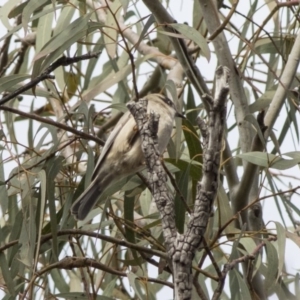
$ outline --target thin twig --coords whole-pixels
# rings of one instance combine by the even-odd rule
[[[261,249],[266,245],[266,241],[263,241],[255,248],[251,254],[248,254],[238,258],[224,265],[223,271],[219,281],[218,286],[214,292],[212,299],[212,300],[216,300],[221,298],[220,297],[224,287],[226,277],[228,272],[234,268],[237,264],[248,261],[249,260],[254,260],[257,254],[259,254]],[[266,240],[270,241],[275,241],[277,237],[271,237]]]
[[[39,116],[35,114],[28,113],[6,106],[0,106],[0,110],[6,111],[17,114],[24,117],[41,122],[41,123],[45,123],[74,134],[84,139],[90,140],[95,142],[102,146],[106,143],[105,142],[97,137],[94,136],[78,130],[72,127],[65,125],[65,124],[54,121],[51,118],[47,119]]]
[[[10,93],[4,97],[0,100],[0,105],[2,105],[31,88],[35,87],[38,83],[46,79],[54,79],[54,76],[49,74],[57,68],[61,66],[65,66],[84,60],[92,58],[97,58],[98,56],[101,52],[99,51],[100,52],[92,53],[87,53],[87,54],[71,58],[72,57],[66,57],[64,56],[58,59],[53,63],[40,75],[33,79],[29,82],[23,86],[14,91],[15,92]]]
[[[32,165],[31,166],[21,170],[20,171],[19,169],[17,173],[13,173],[8,179],[4,181],[5,184],[9,184],[7,183],[13,178],[18,175],[18,177],[21,173],[26,172],[41,164],[43,162],[50,159],[51,158],[56,155],[57,152],[59,152],[77,140],[77,137],[75,137],[69,141],[55,151],[51,153],[46,157],[40,160],[36,163]],[[39,155],[37,154],[37,156],[41,156]]]
[[[113,268],[108,267],[107,265],[93,259],[82,257],[65,257],[65,258],[44,268],[40,271],[35,273],[27,287],[24,291],[21,298],[22,300],[26,299],[26,295],[28,291],[37,278],[44,274],[49,272],[54,269],[62,269],[71,270],[75,268],[87,268],[91,267],[97,269],[102,270],[110,274],[119,276],[124,277],[128,277],[126,272],[119,271]],[[137,280],[162,284],[163,285],[172,288],[174,287],[172,283],[158,279],[154,278],[146,277],[136,277]]]
[[[105,0],[106,4],[108,9],[112,15],[118,28],[120,35],[125,45],[126,51],[129,57],[131,63],[132,71],[132,78],[133,86],[135,93],[135,97],[133,98],[139,99],[139,95],[137,86],[135,70],[135,65],[134,58],[129,47],[121,28],[119,24],[119,20],[117,20],[117,19],[114,12],[111,10],[110,6],[107,1],[108,0]],[[134,49],[134,46],[133,47]]]
[[[231,9],[229,13],[225,19],[224,20],[222,24],[212,33],[208,39],[209,40],[211,41],[217,37],[224,29],[229,22],[232,16],[236,10],[236,8],[239,2],[239,0],[236,0],[232,5]]]

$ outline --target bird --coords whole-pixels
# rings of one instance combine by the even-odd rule
[[[86,189],[73,204],[71,208],[71,212],[74,216],[76,220],[83,220],[94,206],[106,188],[116,181],[126,176],[142,171],[145,166],[144,156],[141,147],[141,138],[135,121],[131,113],[127,110],[118,122],[113,130],[110,134],[103,148],[92,175],[91,182]],[[178,112],[172,100],[165,96],[160,94],[150,94],[144,97],[148,100],[147,112],[148,114],[152,111],[160,115],[158,130],[158,150],[161,155],[166,148],[171,136],[175,117],[185,118],[184,115]]]

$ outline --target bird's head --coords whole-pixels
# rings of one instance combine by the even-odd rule
[[[179,113],[175,106],[174,102],[172,100],[165,96],[160,94],[152,94],[147,96],[148,100],[157,102],[158,104],[162,102],[163,103],[169,107],[174,114],[175,117],[179,117],[185,119],[185,116],[181,113]],[[159,111],[158,112],[159,114]]]

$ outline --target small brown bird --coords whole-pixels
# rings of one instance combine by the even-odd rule
[[[135,120],[128,110],[119,121],[109,136],[106,142],[99,158],[92,176],[92,181],[88,187],[74,203],[71,208],[72,214],[79,220],[83,220],[95,204],[102,193],[110,184],[123,177],[140,171],[145,167],[144,160],[144,156],[141,147],[141,140]],[[149,113],[152,111],[160,114],[158,130],[158,149],[162,154],[168,143],[172,132],[174,119],[176,117],[185,117],[176,110],[173,102],[165,96],[158,94],[152,94],[147,96],[148,103],[147,112]]]

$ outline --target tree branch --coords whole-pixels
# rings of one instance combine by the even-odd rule
[[[104,146],[105,142],[104,141],[92,135],[86,133],[82,131],[76,130],[76,129],[61,123],[54,121],[53,120],[49,118],[47,119],[39,116],[35,114],[28,113],[6,106],[0,106],[0,110],[6,111],[17,114],[26,118],[27,118],[51,125],[58,128],[72,133],[80,137],[85,139],[94,141],[100,145]]]
[[[231,98],[234,104],[236,118],[240,134],[240,142],[243,153],[249,151],[251,144],[253,134],[250,127],[249,123],[245,120],[245,116],[249,114],[249,110],[247,100],[241,80],[238,73],[237,68],[233,60],[224,32],[220,32],[217,36],[216,35],[212,41],[217,57],[220,64],[229,68],[231,76],[230,85],[230,92]],[[209,33],[215,35],[215,31],[216,33],[221,26],[219,17],[215,6],[214,1],[206,0],[198,0],[202,11],[203,17],[207,26]]]
[[[226,118],[226,100],[229,90],[229,70],[224,67],[219,67],[216,72],[217,85],[215,99],[207,95],[203,95],[209,107],[209,122],[208,127],[203,121],[199,121],[199,126],[201,130],[204,141],[203,151],[204,155],[203,170],[203,178],[198,184],[198,191],[193,212],[187,227],[187,231],[183,235],[178,233],[175,225],[174,202],[166,186],[167,176],[161,164],[157,147],[157,132],[159,117],[155,112],[150,112],[149,122],[147,116],[147,99],[142,99],[137,103],[131,102],[127,104],[128,107],[135,119],[142,139],[142,148],[148,169],[148,180],[150,189],[162,218],[162,227],[169,258],[172,260],[172,265],[175,287],[174,293],[176,300],[185,299],[191,299],[192,295],[193,276],[192,275],[192,262],[196,252],[200,246],[211,214],[212,205],[216,195],[218,187],[218,181],[220,162],[220,152],[222,147],[224,126]]]
[[[200,97],[205,94],[209,94],[209,90],[198,68],[195,64],[191,56],[188,51],[187,47],[184,40],[182,39],[171,37],[169,35],[169,38],[177,55],[178,59],[182,66],[187,76],[193,85],[196,89]],[[158,0],[142,0],[148,8],[153,14],[157,20],[160,24],[164,25],[164,30],[168,32],[175,33],[173,32],[179,33],[173,28],[167,24],[177,23]]]
[[[172,256],[174,249],[174,240],[177,234],[176,226],[175,222],[174,201],[173,197],[170,193],[166,185],[167,179],[167,175],[160,161],[160,154],[158,150],[158,140],[157,135],[159,116],[156,112],[151,112],[149,121],[148,123],[147,112],[148,99],[141,99],[136,103],[129,102],[127,106],[135,119],[142,139],[142,150],[146,159],[146,164],[148,168],[148,184],[158,209],[161,214],[163,231],[169,256]]]
[[[133,45],[138,45],[137,50],[143,55],[149,55],[149,54],[153,55],[152,59],[154,60],[164,68],[169,69],[177,62],[174,58],[168,56],[159,51],[156,47],[150,46],[140,40],[140,36],[135,32],[131,28],[131,26],[127,26],[119,19],[118,23],[123,34],[126,39]],[[106,22],[106,17],[107,17],[103,8],[100,4],[94,1],[90,0],[86,0],[87,5],[94,9],[100,21],[104,23]],[[105,6],[105,1],[101,1],[104,2],[102,6]]]
[[[63,230],[57,231],[57,236],[72,235],[88,236],[91,237],[100,239],[110,243],[115,244],[146,253],[150,255],[154,255],[160,257],[164,259],[167,259],[167,255],[163,252],[153,249],[148,248],[132,243],[103,234],[92,232],[87,230],[75,229],[67,229]],[[1,247],[0,248],[0,253],[11,247],[15,245],[20,241],[16,240],[8,243]],[[49,233],[41,236],[41,244],[45,243],[53,238],[53,234]]]
[[[233,260],[232,262],[225,264],[222,272],[222,276],[219,279],[218,287],[216,289],[213,295],[212,300],[215,300],[220,299],[224,286],[226,277],[229,271],[233,269],[237,264],[251,260],[254,260],[257,254],[258,255],[259,254],[261,249],[266,245],[265,241],[263,241],[255,248],[251,254],[248,254]],[[270,241],[275,241],[277,237],[271,237],[267,240]]]
[[[30,282],[22,295],[21,299],[26,299],[26,295],[29,290],[36,279],[44,274],[49,272],[54,269],[60,269],[71,270],[75,268],[87,268],[91,267],[97,269],[102,270],[110,274],[111,274],[123,277],[128,277],[126,272],[119,271],[113,268],[108,267],[107,265],[93,259],[82,257],[65,257],[65,258],[44,268],[38,272],[31,278]],[[146,281],[150,282],[157,283],[173,288],[173,284],[169,282],[154,278],[146,277],[137,277],[138,280],[142,281]]]
[[[96,52],[98,53],[88,53],[84,55],[71,58],[72,57],[66,57],[64,56],[58,59],[47,68],[43,73],[32,80],[28,83],[21,87],[17,89],[13,92],[7,95],[0,100],[0,104],[1,106],[10,100],[21,94],[29,89],[34,87],[40,82],[46,79],[54,79],[54,76],[49,74],[57,68],[61,66],[66,66],[74,63],[80,61],[92,58],[97,58],[100,53],[101,52]]]
[[[193,279],[189,267],[192,263],[196,250],[200,247],[211,214],[213,202],[217,193],[218,187],[220,160],[220,152],[222,147],[224,126],[226,119],[226,100],[229,90],[229,70],[225,67],[219,67],[216,71],[216,78],[217,84],[215,98],[213,100],[210,96],[206,95],[206,100],[209,106],[209,121],[208,126],[198,117],[198,124],[204,140],[203,145],[203,176],[197,187],[197,194],[193,213],[187,226],[187,230],[184,235],[179,235],[176,242],[177,243],[176,252],[173,258],[173,268],[177,270],[178,278],[175,277],[175,291],[179,293],[174,297],[177,299],[190,299],[192,295],[190,283]],[[180,281],[181,285],[176,290],[176,282]]]
[[[265,125],[268,127],[265,133],[265,135],[267,138],[270,134],[270,132],[273,128],[275,122],[279,115],[279,113],[283,105],[286,98],[287,93],[290,88],[298,68],[300,56],[300,31],[297,36],[287,62],[284,69],[281,77],[279,81],[278,86],[268,110],[267,111],[264,120]]]

